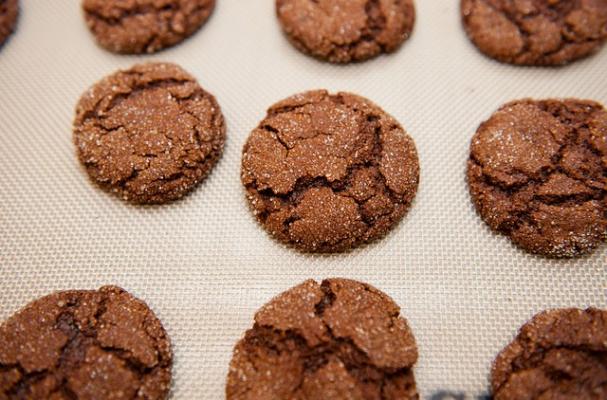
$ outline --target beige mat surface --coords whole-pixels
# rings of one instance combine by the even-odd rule
[[[554,261],[531,256],[513,247],[508,239],[492,234],[472,209],[464,176],[469,140],[480,122],[506,101],[520,97],[575,96],[607,103],[607,50],[568,67],[540,69],[505,66],[482,57],[467,40],[460,25],[457,0],[417,0],[417,23],[411,39],[395,54],[357,65],[337,66],[314,61],[293,49],[282,35],[274,15],[274,0],[221,0],[208,24],[184,44],[152,56],[116,56],[97,47],[85,26],[77,0],[23,0],[18,30],[0,52],[0,319],[4,319],[32,299],[58,289],[95,288],[104,284],[118,284],[147,301],[163,320],[176,350],[172,399],[223,399],[225,379],[233,345],[251,324],[254,311],[273,296],[307,278],[346,277],[366,281],[389,293],[401,307],[417,338],[421,354],[415,372],[423,399],[445,390],[473,399],[487,392],[491,360],[531,315],[545,308],[564,306],[607,306],[607,244],[591,255],[577,260]],[[371,99],[397,118],[416,141],[421,161],[421,183],[415,203],[405,220],[384,240],[346,254],[330,256],[302,256],[270,239],[249,213],[239,178],[241,148],[248,134],[274,102],[296,92],[315,88],[353,91]],[[75,101],[88,86],[106,74],[140,61],[162,60],[180,63],[217,97],[227,119],[228,137],[225,154],[208,180],[184,200],[162,207],[132,207],[92,186],[76,159],[70,137]]]

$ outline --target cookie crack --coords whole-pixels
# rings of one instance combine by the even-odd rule
[[[125,363],[126,366],[140,378],[149,373],[158,367],[158,365],[153,366],[149,367],[144,364],[131,355],[126,351],[120,348],[109,346],[105,346],[99,345],[100,348],[104,350],[104,352],[113,354],[115,356]]]
[[[404,214],[411,200],[406,187],[402,195],[391,187],[391,160],[387,159],[384,140],[389,140],[391,135],[405,134],[399,125],[375,106],[345,93],[330,94],[314,92],[312,101],[294,97],[270,108],[268,115],[251,134],[271,143],[273,170],[285,175],[274,177],[256,169],[259,161],[268,162],[260,152],[264,148],[250,139],[244,146],[241,176],[250,206],[258,220],[277,238],[294,245],[313,246],[313,252],[336,251],[352,244],[359,245],[383,236]],[[322,216],[313,210],[302,216],[298,209],[303,201],[312,200],[317,196],[326,197],[330,203],[342,205],[334,213],[346,215],[353,227],[348,235],[337,231],[301,239],[308,227],[320,223]],[[318,112],[322,113],[328,110],[336,110],[339,119],[349,126],[346,133],[336,133],[341,125],[328,120],[329,126],[310,122],[308,116],[314,120]],[[301,128],[306,132],[290,131],[288,121],[285,126],[273,117],[280,116],[287,119],[294,114],[307,116],[301,121]],[[347,145],[338,148],[324,137],[334,138],[339,142],[346,140]],[[395,158],[409,160],[409,155],[397,153]],[[310,159],[311,164],[298,164],[301,159]],[[318,109],[306,109],[309,104],[318,105]],[[322,164],[315,165],[316,160],[322,158]],[[296,223],[307,218],[304,225]],[[310,191],[317,188],[323,191]]]
[[[180,12],[181,7],[179,2],[175,2],[170,4],[166,4],[162,6],[156,6],[153,4],[148,4],[144,5],[137,3],[135,3],[133,8],[129,9],[124,9],[118,10],[114,7],[113,11],[119,11],[119,16],[111,16],[105,15],[98,10],[87,7],[85,10],[87,14],[97,21],[101,21],[110,26],[123,25],[125,19],[136,17],[151,15],[156,16],[156,20],[161,19],[158,13],[167,12],[174,14]]]
[[[162,79],[141,84],[141,74],[135,73],[128,73],[135,76],[131,90],[127,93],[122,93],[112,97],[108,104],[101,111],[101,105],[105,97],[98,101],[93,109],[88,111],[81,117],[80,127],[87,121],[92,121],[93,126],[97,127],[103,136],[124,130],[128,136],[133,136],[128,128],[122,124],[109,126],[105,125],[108,113],[122,102],[139,92],[155,88],[161,88],[167,90],[172,98],[179,104],[179,113],[189,115],[196,123],[193,128],[192,135],[196,144],[196,150],[202,150],[202,141],[200,137],[199,128],[203,120],[187,109],[184,104],[194,98],[200,97],[208,99],[209,95],[201,89],[197,89],[186,97],[175,96],[169,92],[171,88],[190,82],[188,79]],[[152,152],[137,152],[133,149],[130,153],[131,156],[141,157],[146,160],[144,167],[133,165],[130,174],[115,182],[105,182],[110,186],[115,185],[125,192],[128,183],[137,179],[141,172],[150,169],[150,160],[158,158],[160,156]],[[203,159],[199,161],[194,165],[185,162],[189,151],[185,151],[180,158],[181,166],[187,169],[193,169],[214,157],[220,152],[215,143],[218,139],[214,138],[208,141],[211,145],[212,149],[203,155]],[[145,184],[149,185],[159,182],[169,183],[185,177],[185,172],[179,172],[168,176],[162,176],[150,180]],[[82,161],[87,166],[98,166],[98,162],[87,159]],[[174,139],[165,133],[167,132],[160,131],[156,133],[163,136],[169,143]],[[216,118],[214,114],[212,123],[217,124]],[[172,150],[172,147],[167,150],[169,155]]]
[[[299,381],[292,393],[296,394],[303,385],[306,376],[311,375],[324,366],[332,359],[337,359],[343,364],[350,376],[360,383],[374,382],[380,389],[386,380],[386,378],[409,373],[412,368],[408,367],[393,369],[379,367],[372,363],[364,352],[349,338],[336,337],[326,323],[319,317],[326,328],[330,341],[314,346],[310,346],[299,332],[291,329],[283,330],[277,329],[270,325],[255,325],[245,339],[248,346],[260,346],[278,355],[284,352],[293,352],[292,346],[284,344],[292,340],[299,348],[302,355],[303,372]],[[255,361],[252,357],[250,352],[246,352],[251,365],[255,365]],[[370,375],[381,376],[377,379]],[[339,354],[348,354],[348,358]]]
[[[168,89],[177,86],[192,82],[190,79],[179,79],[171,78],[159,79],[142,83],[141,79],[143,74],[131,71],[122,71],[122,74],[129,77],[134,77],[134,81],[130,87],[128,92],[124,93],[119,93],[101,96],[99,98],[93,107],[89,110],[84,111],[78,120],[82,124],[90,119],[105,118],[107,113],[109,112],[123,101],[140,92],[151,89],[162,88]],[[108,96],[110,100],[105,108],[101,109],[102,105]],[[181,100],[177,97],[173,96],[178,102]]]
[[[75,392],[72,391],[67,385],[67,380],[61,384],[60,388],[50,394],[53,395],[58,395],[63,396],[59,398],[65,399],[66,398],[70,400],[78,400],[78,397]]]
[[[578,47],[587,43],[599,44],[605,40],[605,35],[597,37],[595,36],[585,36],[574,31],[572,24],[566,21],[566,17],[576,10],[586,9],[579,1],[559,2],[555,2],[555,4],[548,4],[545,2],[535,3],[536,11],[526,14],[513,13],[508,10],[495,7],[492,3],[485,0],[480,0],[499,13],[507,18],[512,24],[516,26],[524,40],[524,45],[520,52],[512,57],[507,57],[516,62],[523,63],[531,63],[538,62],[541,64],[550,64],[554,63],[554,57],[571,47]],[[559,44],[555,49],[541,52],[540,54],[534,55],[530,54],[531,50],[531,37],[537,35],[525,28],[523,22],[535,17],[543,17],[559,25]],[[533,56],[533,60],[525,60],[529,55]]]
[[[15,364],[11,367],[17,370],[20,375],[20,379],[5,393],[8,398],[23,398],[22,394],[26,393],[28,388],[34,383],[43,380],[48,374],[48,370],[38,371],[33,371],[28,373],[20,364]]]
[[[511,209],[510,214],[511,219],[500,221],[496,230],[507,235],[519,229],[523,224],[527,224],[535,229],[539,229],[538,223],[532,218],[532,214],[538,210],[541,204],[551,206],[573,206],[593,201],[602,201],[607,195],[604,191],[598,194],[545,195],[539,195],[535,193],[531,196],[531,201],[523,204],[517,204],[525,208]],[[513,196],[531,186],[538,187],[541,182],[532,180],[516,187],[503,187],[495,182],[483,172],[482,179],[482,184],[504,193],[509,197]]]
[[[365,5],[365,12],[367,16],[368,26],[367,25],[368,32],[363,32],[361,39],[364,41],[372,41],[376,43],[380,46],[382,52],[386,52],[385,44],[378,40],[379,35],[385,30],[386,24],[386,18],[380,4],[380,0],[368,0]]]
[[[313,104],[316,102],[312,101],[307,101],[309,102],[300,103],[296,105],[285,105],[278,107],[274,107],[269,110],[268,109],[267,117],[274,116],[280,114],[292,112]],[[327,97],[326,95],[325,98]]]
[[[500,7],[495,6],[491,1],[487,0],[477,0],[483,3],[495,12],[501,15],[507,19],[512,25],[516,27],[519,33],[523,39],[523,47],[519,50],[517,54],[511,57],[506,57],[509,58],[516,59],[516,58],[528,53],[530,49],[530,39],[529,41],[530,33],[526,30],[525,30],[520,21],[513,15]],[[537,15],[542,15],[538,10]]]
[[[105,351],[112,353],[130,366],[133,371],[138,371],[140,377],[160,366],[163,364],[160,358],[161,353],[158,348],[153,337],[151,337],[145,328],[148,321],[147,317],[143,320],[141,324],[138,328],[154,343],[154,347],[159,357],[157,364],[151,367],[145,365],[126,350],[113,346],[109,346],[101,344],[97,337],[97,331],[91,333],[81,329],[73,322],[73,316],[74,311],[68,314],[67,327],[71,332],[75,332],[76,335],[81,335],[87,338],[94,339],[94,344]],[[104,294],[97,304],[97,308],[93,316],[93,319],[97,325],[108,311],[108,304],[111,300],[110,296]]]
[[[333,332],[329,324],[325,321],[324,316],[326,310],[331,308],[337,299],[337,295],[332,291],[329,281],[323,281],[320,286],[320,288],[323,293],[321,300],[315,304],[314,309],[315,309],[314,314],[323,324],[330,337],[331,341],[339,343],[346,343],[360,354],[364,356],[365,361],[360,363],[361,367],[370,366],[384,373],[388,373],[389,368],[382,368],[375,365],[370,361],[366,352],[359,347],[351,338],[337,337]],[[363,290],[370,295],[377,297],[383,300],[379,294],[371,290],[371,288],[367,285],[363,285]],[[345,360],[338,356],[341,362],[348,367],[348,365],[353,363],[349,360]],[[399,315],[399,312],[389,314],[392,324],[394,323],[393,319]],[[405,370],[409,368],[401,368]]]
[[[273,199],[278,199],[292,207],[293,213],[283,221],[283,234],[288,236],[291,225],[302,219],[294,211],[304,196],[310,189],[319,187],[328,188],[336,195],[349,198],[356,204],[360,221],[366,225],[365,230],[356,236],[357,240],[364,238],[368,231],[374,227],[379,219],[398,212],[398,209],[384,211],[372,217],[368,217],[362,207],[370,200],[379,195],[386,195],[394,205],[405,205],[404,197],[393,191],[389,186],[386,178],[381,169],[381,160],[384,150],[381,135],[382,129],[379,123],[382,117],[371,111],[364,111],[355,106],[348,105],[343,98],[341,93],[336,95],[326,95],[323,100],[327,100],[337,105],[345,106],[361,118],[362,124],[359,128],[359,135],[363,136],[371,134],[373,138],[373,147],[365,159],[348,166],[344,175],[341,179],[330,181],[325,175],[315,176],[305,175],[297,178],[293,187],[288,193],[277,193],[271,186],[259,190],[259,183],[256,178],[252,178],[245,186],[248,191],[254,191],[267,202]],[[374,183],[376,189],[373,195],[363,200],[359,200],[356,196],[348,192],[352,185],[353,178],[358,171],[373,168],[377,171]],[[266,132],[286,150],[288,156],[290,151],[297,146],[300,140],[291,147],[282,137],[280,130],[267,123],[262,123],[257,128]],[[283,113],[294,112],[314,102],[308,102],[303,104],[272,109],[269,115],[273,116]],[[270,210],[266,209],[257,214],[259,219],[264,223],[270,215],[282,211],[279,209]],[[353,238],[346,237],[335,242],[331,246],[337,246]],[[350,150],[349,155],[353,154],[360,150],[360,146]],[[319,131],[315,136],[304,138],[309,140],[319,135],[327,135]],[[398,129],[398,125],[391,125],[388,130]],[[338,158],[347,159],[347,156],[333,155]],[[301,114],[310,115],[309,111]],[[320,244],[325,246],[328,242],[324,242]]]
[[[68,308],[61,313],[57,318],[55,326],[57,329],[67,336],[67,341],[61,348],[59,356],[53,368],[58,371],[58,381],[52,391],[52,393],[61,393],[65,394],[71,398],[76,398],[73,392],[68,388],[67,375],[67,371],[77,369],[82,362],[82,358],[74,360],[74,349],[83,342],[91,342],[88,344],[97,344],[96,339],[87,335],[77,327],[73,317],[74,307],[78,307],[78,301],[68,304]],[[28,373],[20,364],[9,366],[15,368],[19,371],[21,378],[6,394],[10,397],[19,397],[30,387],[36,382],[45,379],[49,374],[48,369]]]
[[[256,371],[251,375],[243,375],[242,379],[238,378],[243,387],[237,391],[241,394],[252,389],[257,375],[270,385],[274,386],[270,373],[266,373],[266,365],[280,373],[284,366],[294,373],[289,374],[288,386],[281,386],[280,396],[287,398],[299,398],[307,388],[308,381],[313,384],[319,379],[331,385],[335,381],[325,373],[324,368],[339,368],[339,374],[348,374],[348,381],[355,382],[364,393],[369,393],[368,388],[377,393],[377,398],[388,399],[384,389],[387,383],[399,386],[398,391],[404,389],[408,395],[414,388],[411,365],[400,367],[380,367],[358,346],[347,332],[340,338],[332,331],[329,311],[333,317],[336,311],[349,312],[334,309],[340,297],[341,289],[334,290],[330,280],[323,280],[320,284],[316,283],[317,291],[309,315],[311,325],[284,325],[270,320],[262,325],[256,321],[235,348],[234,357],[242,357],[236,365],[232,364],[230,373],[240,370]],[[363,284],[364,295],[382,296],[369,285]],[[350,328],[360,332],[355,322]],[[310,334],[316,338],[311,341],[306,340]],[[235,367],[244,361],[247,367]],[[393,310],[385,310],[390,316],[394,315]],[[312,330],[308,330],[305,326],[313,326]],[[327,376],[332,382],[326,382]],[[302,312],[307,313],[303,308]],[[288,394],[283,393],[288,390]]]
[[[288,158],[291,150],[291,148],[283,139],[280,135],[280,134],[279,130],[273,127],[269,124],[263,124],[265,125],[261,125],[258,129],[263,130],[269,133],[271,137],[279,143],[286,150],[286,154],[285,158]]]
[[[582,203],[593,200],[600,200],[606,197],[607,191],[599,189],[587,182],[592,179],[585,180],[573,175],[565,168],[561,164],[564,150],[569,147],[578,147],[574,139],[563,143],[551,161],[551,165],[540,172],[537,177],[532,176],[517,168],[512,168],[512,172],[506,174],[519,174],[525,176],[526,181],[521,183],[509,184],[495,180],[490,176],[486,170],[487,166],[472,153],[471,153],[468,160],[477,166],[481,169],[484,184],[492,187],[510,196],[512,196],[532,186],[536,189],[533,194],[533,198],[541,203],[549,205],[554,204],[560,204],[578,201]],[[592,194],[585,194],[577,193],[564,195],[560,194],[540,195],[536,193],[538,187],[549,181],[552,176],[558,173],[564,175],[568,178],[582,184],[589,190],[593,192]]]
[[[376,44],[379,48],[379,52],[387,52],[386,44],[378,40],[378,38],[384,30],[386,25],[386,19],[380,5],[379,0],[369,0],[364,4],[364,9],[367,19],[365,26],[360,32],[356,40],[346,43],[340,43],[334,40],[327,40],[330,44],[330,50],[327,56],[329,60],[333,59],[338,60],[342,58],[339,53],[345,52],[347,55],[347,59],[341,62],[346,62],[354,58],[354,54],[357,48],[364,42],[371,42]],[[299,46],[304,48],[306,52],[309,52],[301,42]]]
[[[180,106],[184,100],[173,95],[170,91],[171,88],[178,87],[184,84],[191,83],[193,82],[188,79],[181,80],[172,78],[166,79],[156,80],[149,82],[142,83],[140,73],[138,78],[128,93],[120,93],[114,96],[111,96],[111,100],[107,108],[103,111],[102,115],[109,112],[124,101],[133,96],[141,92],[157,89],[164,89],[168,91],[172,99],[176,101]],[[199,88],[194,92],[202,92]],[[196,94],[197,93],[193,93],[192,96]]]
[[[315,311],[315,315],[322,319],[323,314],[327,308],[331,308],[337,297],[333,291],[331,290],[330,283],[326,281],[322,281],[319,289],[323,292],[323,296],[321,300],[314,305]]]
[[[348,43],[343,44],[330,40],[332,48],[330,53],[330,57],[335,57],[337,52],[346,50],[351,58],[352,57],[352,53],[362,42],[373,42],[379,46],[381,52],[386,52],[386,48],[384,43],[378,40],[379,35],[384,31],[386,23],[385,17],[381,8],[379,0],[368,0],[364,6],[364,10],[367,19],[365,27],[360,32],[358,39]]]
[[[558,54],[569,47],[579,46],[580,44],[591,43],[597,43],[598,41],[593,39],[589,39],[579,40],[573,41],[562,32],[561,33],[561,43],[559,47],[554,50],[542,53],[542,57],[545,59],[549,59],[554,56]]]
[[[5,365],[0,363],[0,373],[16,369],[20,376],[20,380],[0,393],[0,397],[8,399],[32,398],[31,388],[40,382],[44,380],[45,398],[58,395],[62,398],[75,400],[79,397],[74,390],[70,388],[70,384],[79,384],[78,372],[85,365],[95,366],[98,359],[88,360],[87,356],[90,349],[97,349],[102,352],[101,358],[105,358],[110,353],[124,362],[124,366],[133,373],[137,379],[133,384],[133,394],[130,398],[135,399],[139,396],[138,392],[144,386],[146,375],[153,374],[155,369],[163,369],[170,365],[170,360],[164,359],[164,352],[158,351],[158,363],[151,367],[147,367],[129,355],[127,351],[109,346],[103,346],[98,337],[99,331],[107,321],[101,321],[104,315],[109,312],[108,307],[113,298],[112,294],[105,292],[103,288],[96,293],[82,297],[67,295],[57,300],[57,314],[52,316],[48,328],[52,331],[65,337],[65,341],[57,351],[57,355],[52,366],[43,370],[38,370],[28,373],[20,363]],[[144,328],[147,323],[153,323],[155,317],[143,302],[133,299],[147,309],[145,317],[140,328]],[[158,350],[160,345],[145,328],[145,335],[152,339],[154,348]],[[95,374],[85,377],[85,384],[89,385],[86,380],[95,380]],[[51,357],[52,349],[44,349]],[[71,383],[73,377],[77,380]]]
[[[597,194],[554,194],[550,194],[544,195],[534,194],[533,199],[543,204],[548,205],[577,205],[592,201],[599,200],[603,200],[605,197],[605,192]]]
[[[363,117],[365,126],[363,126],[359,132],[364,132],[365,130],[373,132],[373,146],[371,159],[351,166],[353,169],[363,165],[377,168],[384,194],[388,194],[392,202],[403,203],[402,197],[392,190],[387,183],[387,179],[381,170],[381,159],[384,152],[384,148],[381,136],[381,126],[378,124],[382,117],[372,112],[366,114],[356,107],[348,107]],[[345,102],[341,94],[334,96],[330,96],[330,99],[338,104],[345,105]],[[399,127],[394,125],[389,128],[390,131],[397,129]],[[344,180],[349,181],[351,178],[351,172]],[[352,149],[351,154],[355,152],[357,149]]]
[[[541,369],[554,385],[546,390],[548,391],[562,378],[573,380],[577,378],[566,371],[560,370],[544,363],[547,352],[555,350],[566,350],[577,353],[582,353],[592,359],[596,360],[601,363],[607,360],[607,351],[599,351],[591,349],[586,346],[563,345],[553,346],[541,349],[541,353],[531,353],[529,357],[525,356],[520,356],[512,362],[512,375],[525,371],[537,369]],[[496,393],[500,391],[510,380],[507,380],[497,387]],[[522,347],[528,352],[527,340]],[[585,379],[583,382],[587,382]],[[603,383],[607,384],[607,381]]]
[[[155,32],[151,33],[149,38],[144,42],[142,48],[147,52],[153,52],[154,46],[153,48],[153,43],[156,42],[159,37],[159,33],[158,32]]]
[[[358,208],[358,212],[362,221],[366,224],[368,229],[374,226],[377,221],[366,218],[363,213],[361,207],[371,199],[379,194],[385,194],[389,196],[392,202],[399,204],[404,204],[403,199],[398,197],[387,185],[385,178],[379,169],[377,176],[382,186],[383,190],[379,190],[377,194],[365,200],[358,200],[354,195],[347,193],[351,181],[354,174],[359,170],[373,167],[375,165],[367,163],[360,163],[349,166],[345,177],[339,180],[333,181],[329,181],[326,176],[319,176],[315,177],[307,176],[298,177],[292,190],[285,194],[277,193],[271,188],[259,189],[256,179],[244,186],[249,190],[253,190],[266,200],[279,199],[289,204],[294,208],[298,206],[306,193],[311,189],[316,188],[328,188],[336,195],[352,199]],[[301,219],[296,214],[284,220],[284,225],[288,228],[293,223]],[[281,210],[274,210],[266,213],[262,218],[264,221],[270,215]],[[387,212],[376,217],[384,216],[391,213]],[[348,238],[342,240],[348,240]]]
[[[214,137],[207,140],[203,140],[200,135],[200,134],[203,129],[201,125],[198,124],[194,126],[193,137],[196,143],[196,149],[200,149],[203,147],[203,143],[207,143],[212,145],[212,149],[209,154],[205,154],[204,158],[202,162],[213,156],[214,151],[216,151],[215,146],[220,140]],[[181,112],[188,115],[194,119],[199,123],[204,122],[194,114],[186,109],[182,109]],[[211,126],[217,126],[217,115],[213,114],[211,122]]]

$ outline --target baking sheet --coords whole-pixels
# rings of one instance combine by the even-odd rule
[[[512,246],[507,238],[494,235],[473,211],[464,177],[469,141],[479,123],[506,101],[522,97],[573,96],[607,102],[607,49],[590,58],[563,68],[525,68],[502,65],[480,55],[466,38],[460,25],[458,0],[417,0],[417,23],[411,39],[395,54],[347,67],[328,64],[305,57],[287,43],[274,16],[274,0],[219,0],[212,19],[195,36],[176,47],[151,56],[116,56],[97,47],[84,24],[78,0],[22,0],[18,30],[0,51],[0,310],[2,320],[33,299],[58,289],[95,288],[105,284],[118,284],[146,301],[160,316],[172,339],[175,355],[172,399],[223,399],[225,379],[233,345],[251,324],[254,311],[276,294],[308,278],[346,277],[369,282],[394,297],[413,329],[421,352],[415,373],[422,398],[440,398],[443,390],[469,400],[487,394],[490,362],[526,319],[544,308],[566,306],[607,306],[607,245],[602,245],[593,255],[575,260],[555,261],[528,255]],[[422,181],[412,210],[386,239],[345,254],[326,256],[301,255],[275,242],[257,224],[248,209],[239,178],[241,147],[270,104],[295,93],[314,88],[352,91],[372,99],[399,120],[415,140],[420,156]],[[105,75],[140,61],[174,61],[190,71],[219,100],[228,124],[226,152],[208,180],[183,201],[160,207],[134,207],[94,187],[77,161],[70,137],[75,101],[86,88]]]

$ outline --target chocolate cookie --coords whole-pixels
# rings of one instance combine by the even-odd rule
[[[472,42],[485,54],[502,62],[524,65],[558,65],[567,63],[586,56],[599,49],[607,38],[607,0],[578,0],[574,1],[540,0],[461,0],[461,10],[465,29]]]
[[[499,354],[494,362],[491,379],[494,400],[525,399],[607,399],[607,311],[591,308],[586,310],[572,309],[557,309],[540,313],[522,327],[516,339]]]
[[[598,103],[576,99],[535,101],[527,99],[512,102],[503,106],[487,121],[481,124],[472,141],[467,174],[470,192],[477,210],[492,229],[509,236],[518,245],[530,252],[555,257],[573,257],[589,252],[607,238],[607,111]]]
[[[206,21],[214,9],[216,0],[83,0],[82,6],[87,24],[101,46],[113,52],[129,54],[150,53],[175,45],[195,33]]]
[[[345,63],[365,60],[383,53],[395,52],[410,35],[414,25],[415,13],[413,0],[276,0],[277,15],[283,29],[291,43],[301,51],[321,59],[336,63]]]
[[[74,291],[58,292],[34,301],[0,325],[0,399],[140,399],[153,400],[167,398],[170,386],[172,357],[169,340],[160,322],[146,304],[117,287],[107,286],[95,291]]]
[[[418,353],[414,337],[405,319],[399,316],[400,309],[386,294],[364,283],[342,279],[328,279],[319,284],[311,279],[279,295],[259,310],[255,316],[255,324],[235,346],[227,381],[226,394],[228,400],[287,399],[325,399],[385,399],[418,399],[412,366],[417,362]]]
[[[0,0],[0,47],[4,43],[14,30],[16,24],[19,11],[19,7],[18,0]]]
[[[257,218],[270,233],[283,242],[308,252],[333,252],[342,251],[383,236],[405,215],[415,195],[419,179],[419,163],[414,143],[397,121],[371,102],[361,97],[347,93],[331,95],[321,90],[308,92],[291,97],[272,106],[266,117],[250,135],[244,147],[242,163],[242,181],[246,188],[248,200]]]
[[[91,178],[101,186],[134,203],[163,203],[180,198],[205,178],[222,154],[225,137],[225,128],[223,116],[215,98],[200,87],[194,78],[177,65],[162,63],[150,63],[135,66],[129,70],[117,72],[94,85],[82,96],[77,106],[74,127],[74,139],[79,157]]]

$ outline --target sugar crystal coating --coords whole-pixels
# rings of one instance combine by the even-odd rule
[[[542,0],[460,0],[464,26],[468,35],[475,45],[485,54],[500,61],[514,64],[531,65],[558,65],[565,64],[586,56],[598,50],[607,38],[607,0],[578,0],[572,1]]]
[[[525,399],[607,399],[607,311],[594,308],[583,310],[570,308],[550,310],[539,313],[521,328],[516,338],[496,357],[491,374],[491,382],[494,400]]]
[[[99,44],[110,51],[129,54],[152,53],[179,43],[197,31],[209,17],[215,6],[215,0],[83,0],[82,6],[88,27],[95,36]]]
[[[135,66],[128,70],[116,72],[97,83],[83,94],[77,106],[74,124],[74,140],[79,158],[93,181],[124,199],[136,203],[163,203],[180,198],[190,191],[208,175],[222,153],[225,139],[225,123],[219,106],[213,96],[202,89],[194,78],[177,65],[165,63],[148,63]]]
[[[73,291],[57,292],[34,301],[0,325],[0,399],[126,399],[159,400],[166,399],[170,388],[172,357],[169,340],[162,325],[147,305],[120,288],[107,286],[95,291]]]
[[[472,199],[483,220],[494,230],[509,236],[515,243],[530,252],[553,257],[575,257],[591,251],[607,238],[607,112],[600,104],[590,101],[569,99],[565,100],[519,100],[504,105],[488,120],[481,125],[472,140],[467,176]]]
[[[279,20],[286,35],[293,45],[303,52],[328,61],[338,63],[345,63],[353,61],[362,61],[376,56],[380,54],[394,52],[410,36],[415,20],[415,11],[412,0],[276,0],[276,9]]]
[[[406,213],[415,195],[419,180],[419,164],[414,142],[397,121],[371,102],[358,96],[347,93],[330,94],[322,89],[296,95],[280,102],[270,108],[266,117],[250,135],[243,149],[241,177],[252,209],[260,222],[276,238],[301,250],[311,252],[333,252],[346,250],[385,235]]]
[[[418,353],[414,337],[405,319],[400,316],[400,309],[387,295],[367,284],[345,279],[329,279],[319,283],[309,280],[279,295],[260,309],[255,316],[255,324],[236,345],[230,365],[226,390],[227,400],[290,399],[304,400],[323,399],[397,400],[418,399],[412,368],[417,361]]]

